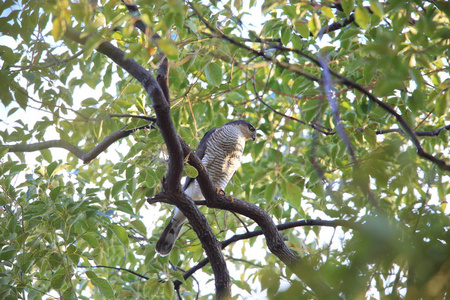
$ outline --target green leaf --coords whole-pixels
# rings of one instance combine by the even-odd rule
[[[307,23],[299,21],[295,23],[295,25],[296,29],[303,38],[308,38],[310,34],[309,28]]]
[[[216,63],[211,63],[209,64],[208,64],[205,70],[205,75],[207,80],[211,85],[216,86],[216,87],[220,85],[222,80],[222,71],[220,66]]]
[[[128,237],[126,230],[122,227],[114,224],[111,224],[110,228],[118,238],[123,245],[128,246],[129,242]]]
[[[267,203],[270,203],[274,198],[276,190],[276,182],[273,182],[269,184],[265,187],[265,199]]]
[[[104,41],[103,38],[97,35],[93,35],[89,37],[84,45],[83,58],[85,61],[90,57],[95,49]]]
[[[167,281],[163,284],[164,288],[164,293],[166,297],[164,298],[167,299],[173,299],[175,290],[174,291],[174,286],[172,281]]]
[[[88,98],[86,99],[81,102],[81,106],[86,107],[88,107],[93,106],[98,104],[98,100],[93,98]]]
[[[446,91],[439,96],[437,97],[436,102],[435,111],[436,115],[440,117],[443,116],[448,113],[448,111],[450,104],[450,89],[447,89]]]
[[[42,156],[46,161],[50,163],[53,162],[51,151],[48,149],[44,149],[40,150]]]
[[[288,45],[290,41],[292,32],[292,28],[288,27],[290,26],[285,25],[281,30],[281,38],[282,42],[284,45]]]
[[[125,186],[127,182],[126,180],[119,180],[121,181],[117,181],[113,184],[112,191],[112,196],[114,197],[118,195],[121,191],[123,191]]]
[[[17,87],[17,90],[14,91],[14,95],[15,99],[21,108],[24,109],[27,107],[28,99],[28,94],[25,89],[24,89],[21,87]]]
[[[141,234],[144,236],[148,235],[147,234],[147,229],[145,225],[142,221],[138,220],[135,220],[131,222],[132,226]]]
[[[174,55],[176,54],[178,49],[173,41],[168,39],[160,39],[156,41],[158,42],[157,43],[162,52],[170,56],[170,55]]]
[[[185,164],[185,165],[184,169],[187,175],[188,176],[192,178],[196,178],[198,176],[198,172],[196,168],[188,164]]]
[[[91,282],[94,286],[98,288],[101,294],[107,299],[115,299],[115,295],[113,290],[111,286],[107,280],[102,278],[96,277],[92,278],[91,277]]]
[[[87,278],[91,279],[98,278],[96,274],[95,273],[95,272],[89,270],[84,273],[89,277]]]
[[[117,207],[117,209],[123,212],[127,213],[131,215],[134,215],[134,213],[133,209],[129,203],[128,201],[124,200],[119,200],[114,203]]]
[[[308,26],[310,30],[313,34],[315,36],[318,34],[321,28],[321,23],[318,14],[314,13],[313,16],[308,23]]]
[[[134,178],[136,168],[135,166],[131,166],[126,169],[126,180],[130,180]]]
[[[285,179],[282,183],[284,196],[291,206],[295,208],[297,211],[301,212],[302,210],[300,204],[301,202],[302,192],[299,186],[296,185],[291,183],[286,180]]]
[[[66,275],[65,271],[60,269],[58,269],[53,275],[50,280],[51,287],[56,290],[60,289],[64,283]]]
[[[53,162],[47,166],[47,174],[48,176],[52,176],[52,175],[54,171],[58,165],[58,162],[54,161],[56,162]]]
[[[417,112],[425,108],[425,98],[422,92],[418,89],[416,89],[408,99],[407,104],[408,102],[408,106],[413,112]]]
[[[78,264],[80,257],[80,253],[76,246],[75,246],[72,244],[71,246],[70,244],[67,250],[67,253],[69,257],[74,264]]]
[[[51,175],[50,175],[51,177],[56,175],[60,172],[67,168],[68,165],[66,164],[57,164],[55,168],[52,171]]]
[[[18,250],[16,245],[9,245],[1,250],[0,253],[0,261],[9,261],[13,259]]]
[[[355,20],[358,25],[362,28],[366,30],[368,26],[370,19],[370,14],[366,8],[359,6],[358,6],[355,11]]]
[[[87,232],[81,237],[93,248],[97,248],[99,245],[99,238],[98,234],[91,232]]]
[[[343,9],[346,15],[349,16],[353,10],[355,5],[355,1],[353,0],[342,0],[341,3]]]
[[[49,195],[50,193],[50,198],[54,201],[55,201],[60,193],[62,188],[64,187],[62,186],[58,186],[54,188],[50,191]]]
[[[0,149],[0,158],[1,158],[7,154],[9,150],[9,147],[3,146],[1,146]]]

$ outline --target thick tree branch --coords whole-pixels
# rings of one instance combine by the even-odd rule
[[[214,273],[217,296],[220,300],[231,297],[231,282],[224,258],[220,249],[220,244],[215,237],[204,216],[195,205],[194,203],[185,197],[181,190],[180,184],[184,163],[184,156],[174,124],[170,114],[170,106],[159,84],[151,74],[134,60],[125,58],[125,53],[107,41],[103,41],[97,48],[97,51],[107,56],[117,64],[124,69],[141,83],[148,94],[151,98],[157,119],[157,124],[160,130],[168,151],[169,156],[167,176],[163,183],[163,193],[160,195],[167,198],[177,206],[188,219],[201,241],[207,255],[213,263],[211,265]],[[88,38],[81,38],[80,33],[69,27],[65,34],[67,38],[81,44],[85,44]]]
[[[167,103],[163,93],[159,85],[150,73],[134,60],[125,58],[125,53],[107,41],[104,41],[98,46],[97,51],[104,54],[124,69],[141,83],[148,94],[153,101],[153,106],[157,115],[157,123],[168,149],[169,154],[168,171],[166,183],[167,188],[172,191],[181,190],[180,183],[183,167],[183,160],[181,148],[178,141],[173,122],[170,116],[170,108]],[[84,45],[89,37],[81,38],[80,33],[71,28],[67,28],[65,35],[67,38]]]

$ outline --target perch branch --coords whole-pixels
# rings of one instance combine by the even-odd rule
[[[118,65],[124,69],[132,76],[140,82],[152,101],[153,106],[157,119],[157,124],[166,145],[169,156],[167,171],[167,175],[163,183],[163,195],[172,201],[183,213],[188,219],[202,243],[203,248],[210,259],[215,279],[216,294],[219,299],[227,299],[231,297],[231,281],[223,254],[221,253],[220,244],[215,237],[204,216],[191,200],[190,202],[182,192],[180,184],[185,158],[173,121],[170,114],[170,106],[159,84],[153,76],[133,59],[126,59],[124,52],[104,39],[99,45],[96,50],[108,57]],[[85,44],[88,37],[81,38],[80,33],[72,28],[66,28],[65,37],[80,44]]]

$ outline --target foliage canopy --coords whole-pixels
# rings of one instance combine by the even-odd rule
[[[178,290],[187,299],[212,297],[214,290],[197,285],[192,277],[183,280],[183,273],[205,257],[200,240],[191,228],[185,231],[169,257],[156,256],[154,246],[173,205],[146,205],[147,200],[161,191],[161,181],[168,171],[165,141],[157,129],[148,126],[156,111],[143,85],[97,49],[105,40],[126,53],[126,57],[154,73],[162,64],[160,51],[169,59],[170,106],[177,133],[193,148],[207,130],[233,119],[246,119],[258,128],[259,139],[246,147],[246,159],[225,192],[260,206],[279,224],[320,217],[330,223],[313,220],[282,231],[287,246],[301,255],[330,287],[346,298],[381,297],[439,299],[448,296],[450,269],[450,224],[447,203],[450,192],[449,111],[450,99],[449,78],[450,6],[446,1],[270,1],[137,1],[139,12],[119,1],[6,1],[0,4],[0,82],[0,98],[2,102],[0,184],[0,299],[44,299],[52,296],[67,299],[138,299],[175,297]],[[233,295],[265,295],[271,299],[312,298],[315,291],[266,248],[263,235],[231,243],[223,252],[230,268]],[[257,229],[254,220],[225,211],[201,208],[219,241]],[[95,155],[90,151],[107,138],[126,132],[107,149]],[[212,278],[211,266],[204,266],[200,277]],[[82,45],[69,33],[81,31]],[[186,163],[186,172],[197,172]],[[137,29],[142,24],[147,34]]]

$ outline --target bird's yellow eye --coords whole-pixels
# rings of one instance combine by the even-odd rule
[[[254,133],[255,129],[254,127],[250,127],[249,129],[252,133],[253,131]]]

